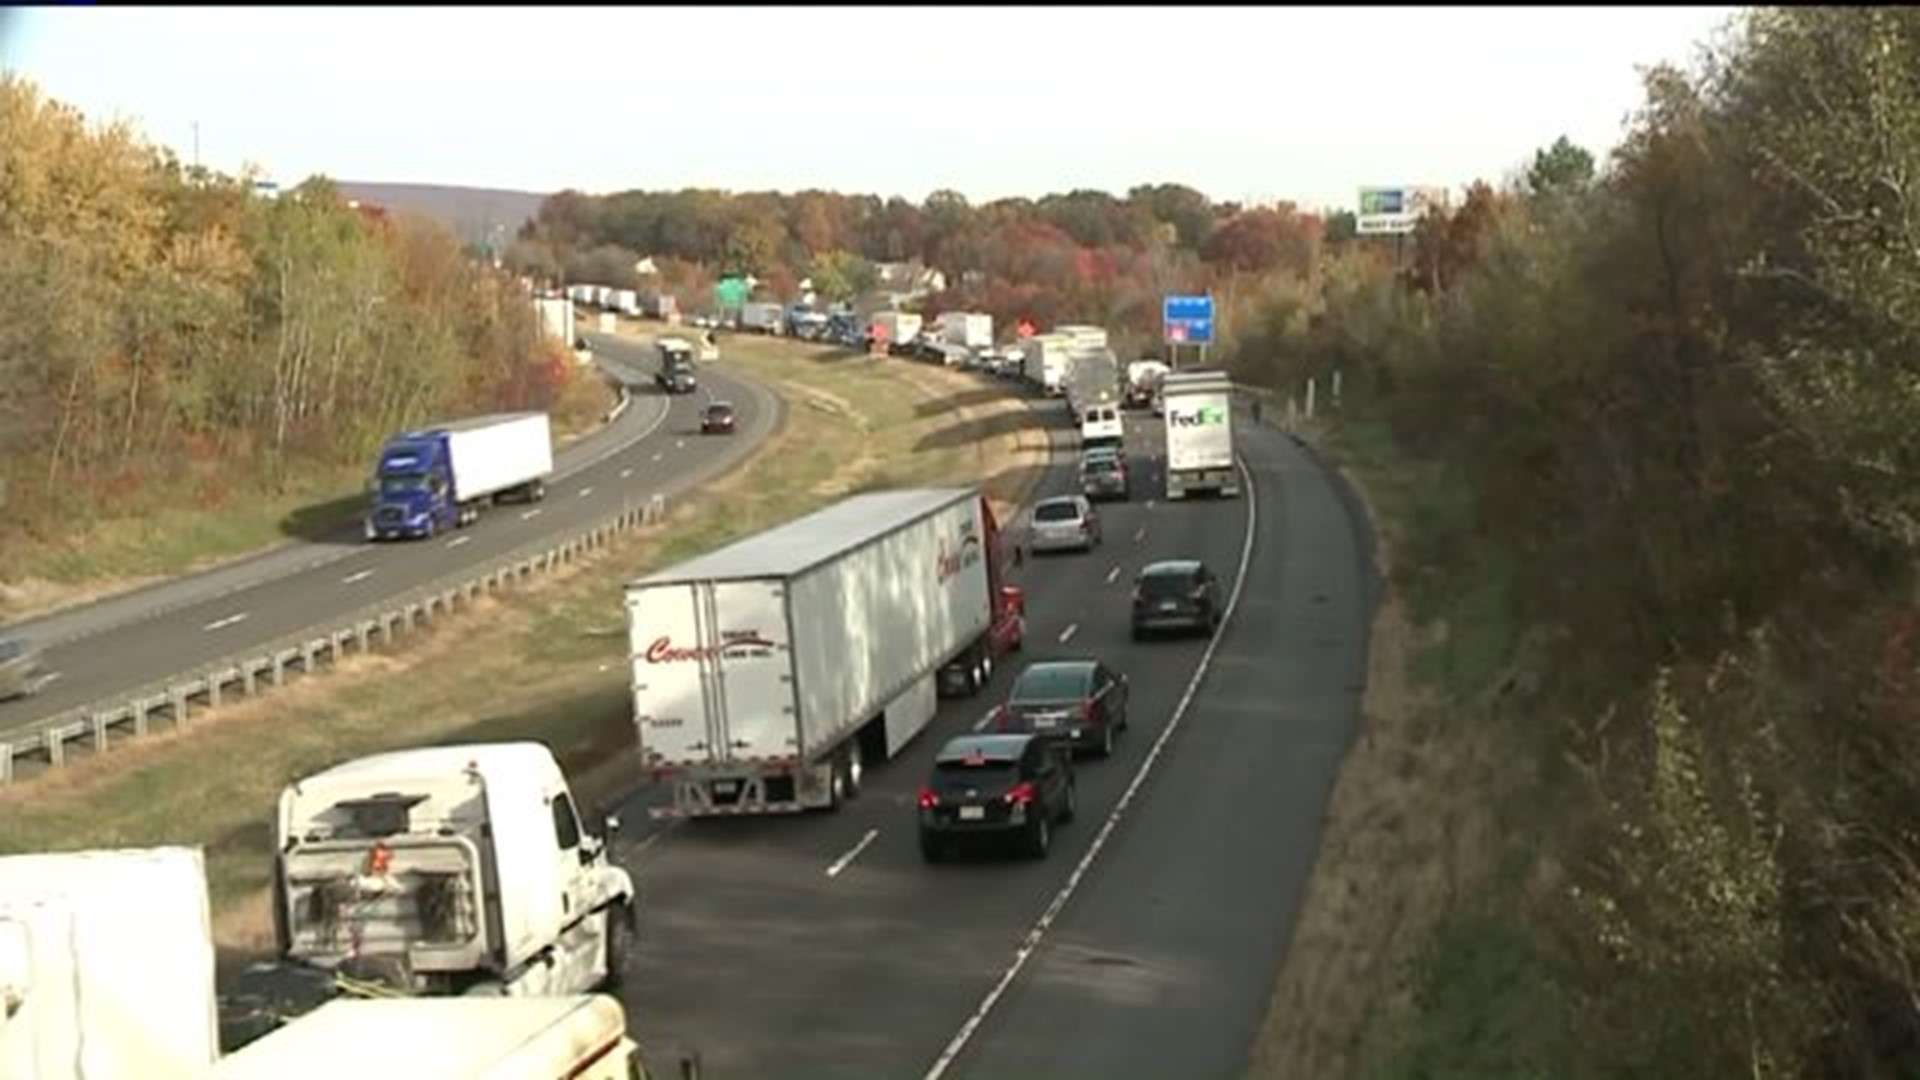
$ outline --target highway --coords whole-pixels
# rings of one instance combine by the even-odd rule
[[[546,500],[530,506],[498,505],[467,529],[426,541],[369,544],[355,539],[283,549],[198,579],[185,579],[74,614],[41,620],[24,629],[42,641],[53,682],[32,698],[0,704],[0,740],[17,739],[62,710],[95,703],[340,616],[511,551],[542,537],[584,527],[627,504],[690,490],[741,459],[776,428],[782,405],[771,392],[703,364],[700,393],[670,399],[656,394],[650,381],[653,363],[646,345],[605,335],[587,334],[599,364],[632,389],[632,403],[616,424],[561,451]],[[737,435],[700,437],[698,411],[711,398],[729,399],[738,407]]]
[[[1133,502],[1104,505],[1105,543],[1091,554],[1030,558],[1018,577],[1029,594],[1028,644],[979,700],[950,702],[901,758],[869,771],[861,798],[837,814],[657,824],[645,817],[660,793],[644,791],[621,810],[628,825],[615,847],[644,890],[641,935],[626,993],[631,1023],[652,1067],[669,1076],[696,1054],[708,1076],[1239,1077],[1261,1018],[1317,851],[1325,803],[1357,721],[1373,595],[1367,536],[1330,478],[1285,434],[1242,423],[1250,496],[1228,501],[1160,502],[1159,423],[1129,420],[1130,456],[1143,468]],[[1079,765],[1080,812],[1044,862],[987,858],[927,867],[917,851],[914,798],[942,741],[975,727],[1027,660],[1095,654],[1131,676],[1131,727],[1113,760]],[[1217,639],[1132,643],[1127,629],[1132,574],[1146,561],[1199,556],[1235,588],[1232,617]],[[1070,449],[1043,483],[1042,494],[1071,490]]]

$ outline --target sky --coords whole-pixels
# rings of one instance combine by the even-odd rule
[[[946,187],[977,201],[1090,187],[1121,193],[1139,182],[1183,182],[1218,199],[1351,209],[1361,185],[1464,185],[1479,177],[1499,181],[1562,133],[1604,157],[1643,98],[1637,68],[1663,61],[1688,65],[1735,8],[752,7],[514,8],[128,8],[76,6],[17,9],[0,26],[0,65],[95,119],[125,118],[182,156],[231,173],[253,163],[285,187],[317,172],[343,180],[434,183],[547,192],[709,187],[739,190],[824,188],[920,198]]]

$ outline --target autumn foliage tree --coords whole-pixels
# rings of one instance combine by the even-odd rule
[[[546,404],[559,378],[540,349],[530,306],[511,284],[466,260],[452,234],[431,225],[351,210],[325,180],[311,180],[276,200],[255,197],[244,182],[188,170],[121,124],[91,129],[77,112],[46,98],[30,83],[9,74],[0,82],[0,293],[0,475],[6,483],[0,537],[21,528],[57,531],[76,517],[126,516],[155,501],[189,499],[201,504],[243,497],[309,466],[352,465],[393,429],[472,409]]]

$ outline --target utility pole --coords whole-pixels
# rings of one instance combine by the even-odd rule
[[[200,126],[196,119],[192,124],[193,164],[193,168],[197,173],[200,168]]]

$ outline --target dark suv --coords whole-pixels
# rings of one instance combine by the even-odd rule
[[[1005,703],[996,710],[993,719],[996,730],[1040,735],[1061,742],[1074,749],[1092,749],[1101,757],[1111,756],[1118,733],[1127,729],[1128,678],[1093,658],[1033,662],[1016,680]]]
[[[1136,576],[1132,602],[1132,636],[1137,642],[1153,632],[1174,629],[1211,634],[1218,626],[1222,615],[1220,592],[1217,580],[1210,570],[1198,560],[1171,560],[1148,564]]]
[[[938,753],[931,778],[918,797],[919,839],[924,860],[940,862],[951,844],[968,837],[1018,837],[1029,856],[1043,859],[1050,851],[1053,825],[1073,820],[1078,794],[1070,755],[1049,740],[1022,734],[960,736],[949,741]]]

